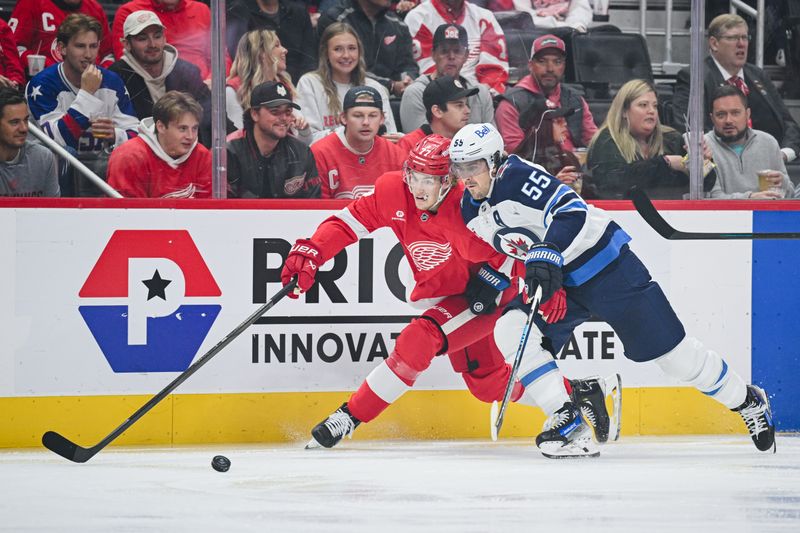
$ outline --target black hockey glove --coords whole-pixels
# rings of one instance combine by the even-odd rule
[[[465,295],[469,302],[471,311],[476,314],[491,314],[496,308],[496,301],[499,294],[511,285],[508,277],[492,268],[487,264],[482,266],[472,279],[468,283],[465,293]]]
[[[558,247],[551,243],[541,242],[531,247],[528,251],[525,258],[526,270],[525,283],[528,296],[533,299],[537,286],[541,286],[542,292],[541,303],[547,302],[562,285],[563,278],[562,274],[563,258]]]

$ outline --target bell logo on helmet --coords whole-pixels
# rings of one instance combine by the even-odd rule
[[[490,129],[487,125],[483,125],[482,129],[476,130],[475,130],[474,134],[480,138],[486,137],[485,136],[490,133]]]

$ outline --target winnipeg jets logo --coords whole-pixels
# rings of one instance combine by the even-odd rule
[[[533,232],[525,228],[503,228],[494,233],[492,245],[495,249],[509,256],[519,259],[523,259],[531,246],[542,240]]]
[[[424,271],[432,270],[449,259],[452,254],[452,249],[450,243],[441,243],[429,241],[418,241],[406,246],[415,265],[419,270]]]

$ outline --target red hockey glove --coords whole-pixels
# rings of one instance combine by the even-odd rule
[[[563,319],[567,310],[566,294],[563,287],[558,289],[550,299],[539,306],[539,311],[547,323],[554,323]]]
[[[321,253],[315,244],[311,241],[307,239],[298,239],[291,249],[286,259],[281,275],[281,281],[284,286],[288,284],[294,276],[298,277],[297,288],[288,294],[289,298],[297,299],[300,293],[308,291],[313,285],[315,281],[315,277],[321,260]]]

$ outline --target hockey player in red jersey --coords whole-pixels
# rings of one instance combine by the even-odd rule
[[[427,369],[436,355],[448,353],[454,370],[460,372],[470,392],[480,400],[489,402],[501,399],[510,374],[510,368],[495,341],[495,327],[502,313],[502,306],[517,295],[516,286],[510,281],[512,264],[477,239],[461,222],[458,196],[464,191],[449,175],[449,139],[433,134],[423,139],[409,155],[402,172],[389,172],[378,178],[373,194],[360,198],[322,223],[311,238],[298,240],[287,257],[281,277],[284,285],[297,275],[298,289],[293,297],[311,288],[318,268],[348,245],[383,226],[391,228],[402,244],[414,279],[409,299],[412,303],[425,304],[429,309],[403,329],[389,358],[379,364],[346,403],[313,429],[309,447],[333,447],[361,423],[371,421],[414,385],[419,375]],[[516,383],[511,399],[527,404],[540,406],[548,416],[570,400],[561,373],[549,355],[545,358],[530,357],[529,364],[541,369],[536,379],[526,384]],[[541,306],[542,313],[554,322],[566,312],[563,299],[558,295]],[[598,455],[596,447],[590,438],[581,442],[585,455]]]
[[[23,67],[28,68],[28,55],[45,55],[45,68],[63,61],[56,39],[59,26],[63,23],[67,16],[73,13],[81,13],[97,19],[102,28],[102,33],[96,63],[104,67],[110,66],[114,61],[109,24],[104,9],[97,0],[19,0],[14,7],[9,22],[14,34]]]

